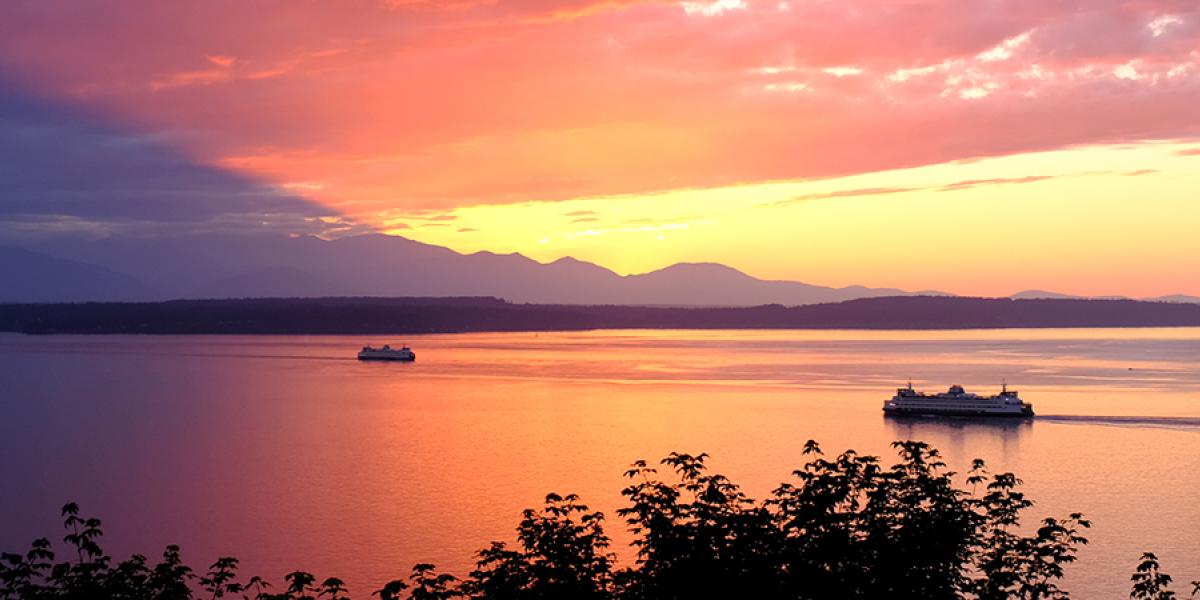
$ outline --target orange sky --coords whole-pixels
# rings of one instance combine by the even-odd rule
[[[166,142],[195,161],[235,172],[317,202],[328,210],[329,236],[346,221],[462,250],[517,251],[544,261],[570,254],[624,272],[642,272],[678,261],[720,261],[758,276],[832,285],[858,284],[1001,295],[1032,287],[1084,294],[1200,294],[1200,211],[1200,5],[1192,0],[1012,0],[997,2],[950,0],[732,0],[681,2],[646,0],[404,0],[325,3],[261,2],[164,3],[147,1],[111,6],[65,2],[9,3],[0,8],[0,72],[6,83]]]

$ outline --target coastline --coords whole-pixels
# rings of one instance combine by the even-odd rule
[[[1200,327],[1200,304],[1124,300],[1012,299],[919,296],[911,297],[884,297],[790,307],[779,305],[722,308],[603,305],[514,304],[497,298],[283,298],[173,301],[135,303],[0,304],[0,332],[35,334],[143,334],[324,335],[443,334],[495,332],[555,332],[636,329],[663,330],[898,330],[921,331],[947,330]]]

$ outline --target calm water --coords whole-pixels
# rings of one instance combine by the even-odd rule
[[[0,337],[0,550],[21,550],[36,536],[60,536],[57,508],[71,499],[106,522],[105,548],[123,558],[134,551],[156,556],[167,543],[178,543],[195,566],[234,553],[248,571],[278,580],[295,568],[344,577],[360,597],[422,560],[465,576],[475,551],[494,539],[510,539],[522,508],[538,505],[546,492],[575,492],[610,516],[609,531],[620,549],[628,539],[616,517],[624,467],[637,458],[657,459],[674,450],[712,453],[712,465],[760,498],[803,462],[801,446],[814,437],[830,452],[847,448],[884,455],[893,439],[916,438],[932,442],[959,468],[980,456],[996,470],[1016,470],[1037,503],[1029,520],[1080,510],[1095,521],[1091,542],[1070,572],[1068,586],[1079,598],[1126,598],[1128,577],[1141,551],[1153,548],[1179,582],[1200,576],[1200,329],[924,332],[619,332],[430,336],[393,340],[340,337]],[[1041,415],[1034,423],[998,425],[945,422],[897,424],[881,417],[880,402],[909,377],[920,388],[942,388],[954,382],[991,393],[1006,378]],[[352,359],[359,345],[407,340],[419,354],[416,364],[363,364]]]

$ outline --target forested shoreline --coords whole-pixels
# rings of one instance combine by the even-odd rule
[[[935,296],[875,298],[790,307],[775,305],[723,308],[514,304],[497,298],[354,298],[187,300],[141,303],[0,304],[0,331],[34,334],[396,334],[626,329],[971,329],[1000,328],[1155,327],[1200,326],[1200,304],[1113,300],[970,298]]]

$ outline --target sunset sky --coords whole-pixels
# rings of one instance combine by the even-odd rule
[[[368,231],[386,232],[464,251],[520,252],[543,262],[570,255],[629,274],[684,261],[716,261],[764,278],[997,295],[1033,288],[1092,295],[1200,294],[1200,3],[1195,0],[695,0],[414,0],[322,2],[71,2],[14,0],[0,4],[0,205],[0,244],[20,244],[52,236],[151,235],[254,229],[333,237]]]

